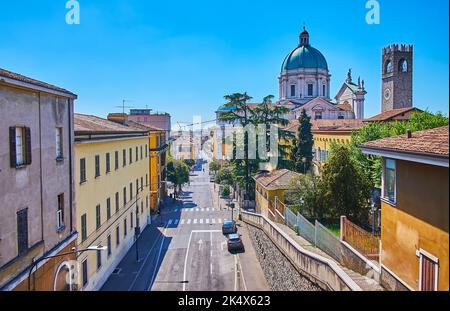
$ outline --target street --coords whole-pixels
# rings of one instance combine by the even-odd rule
[[[225,201],[221,200],[220,210],[218,204],[218,195],[209,179],[208,163],[204,162],[197,165],[191,175],[191,185],[185,186],[177,204],[167,204],[162,210],[162,214],[143,232],[139,241],[140,261],[136,262],[135,247],[132,247],[126,256],[119,265],[120,272],[109,277],[102,290],[167,291],[223,291],[270,290],[265,279],[244,224],[238,222],[238,228],[245,246],[245,252],[234,254],[228,252],[226,238],[221,231],[223,220],[231,218],[231,210],[225,206]]]

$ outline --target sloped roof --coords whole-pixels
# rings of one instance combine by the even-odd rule
[[[77,97],[77,95],[63,88],[58,87],[41,81],[30,78],[20,74],[16,73],[0,68],[0,80],[1,78],[2,77],[12,79],[21,82],[27,83],[36,86],[59,92],[75,97]]]
[[[128,120],[128,125],[144,131],[165,131],[165,130],[151,125],[147,125],[140,123],[134,121]]]
[[[140,132],[144,133],[149,131],[144,129],[132,126],[127,126],[102,118],[92,115],[88,115],[75,113],[74,118],[74,128],[75,132],[102,132],[106,133],[117,132]]]
[[[325,131],[351,131],[359,129],[364,126],[363,120],[359,119],[332,119],[334,120],[326,119],[319,120],[311,120],[312,128],[312,132]],[[288,126],[285,127],[284,130],[292,132],[298,132],[299,120],[291,120]]]
[[[402,135],[373,141],[365,143],[361,147],[365,148],[383,150],[408,152],[411,153],[418,153],[436,156],[442,156],[448,158],[449,156],[449,125],[443,127],[412,133],[412,137],[410,138],[406,135]]]
[[[403,108],[390,110],[379,114],[368,119],[365,121],[372,122],[383,122],[391,120],[396,117],[402,114],[410,112],[421,112],[423,111],[419,109],[414,107],[411,107],[407,108]]]
[[[255,176],[254,180],[265,188],[269,190],[279,190],[288,189],[289,184],[293,178],[298,176],[301,174],[285,169],[275,170],[271,172],[267,173],[262,173]]]

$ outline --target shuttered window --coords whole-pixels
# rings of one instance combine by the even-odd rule
[[[132,157],[132,148],[129,148],[129,163],[131,164],[133,162]]]
[[[139,159],[139,150],[137,146],[135,149],[135,161],[137,162]]]
[[[126,165],[126,151],[124,148],[122,154],[123,152],[123,167],[127,166]]]
[[[101,156],[97,155],[95,157],[95,176],[96,178],[100,176],[100,157]]]
[[[120,207],[119,206],[119,192],[116,192],[115,197],[116,213],[118,212]]]
[[[83,281],[82,279],[83,285],[84,288],[87,285],[88,281],[88,260],[87,258],[83,261],[82,266],[82,275]]]
[[[130,183],[130,190],[129,188],[130,192],[130,201],[133,197],[133,183]]]
[[[116,245],[117,247],[120,243],[120,229],[118,225],[116,228]]]
[[[115,170],[118,170],[119,166],[119,155],[118,151],[115,151]]]
[[[83,243],[87,238],[87,218],[86,214],[83,214],[81,217],[81,237]]]
[[[24,209],[17,212],[17,234],[18,252],[19,256],[25,254],[28,250],[28,209]]]
[[[31,135],[30,128],[26,127],[10,127],[9,131],[10,141],[10,166],[14,168],[24,165],[28,165],[32,163],[31,150]]]
[[[101,224],[101,208],[100,204],[96,206],[96,229],[98,230],[100,228]]]
[[[436,291],[438,290],[437,286],[438,282],[438,263],[436,258],[432,258],[428,256],[420,251],[420,291]]]
[[[110,153],[106,153],[106,173],[109,173],[110,171]]]
[[[80,160],[80,183],[82,183],[86,182],[86,160],[87,159],[83,158],[81,159]]]
[[[109,198],[107,198],[106,205],[107,219],[108,221],[111,217],[111,199]]]
[[[126,187],[124,187],[123,190],[123,205],[125,206],[127,202],[127,196],[126,198],[127,194],[126,191]]]
[[[62,128],[56,128],[56,159],[62,159],[63,157],[63,141],[62,132]]]
[[[108,235],[107,238],[107,256],[110,257],[112,253],[112,246],[111,239],[111,235]]]

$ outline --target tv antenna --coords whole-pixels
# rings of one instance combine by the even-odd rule
[[[135,108],[132,106],[126,106],[124,105],[128,102],[132,102],[132,100],[128,100],[124,99],[122,101],[122,105],[120,106],[114,106],[117,108],[122,108],[123,114],[125,114],[125,108]]]

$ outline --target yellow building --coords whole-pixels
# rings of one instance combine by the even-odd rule
[[[161,129],[153,128],[149,133],[149,143],[150,149],[149,166],[151,171],[150,176],[151,209],[156,212],[159,208],[159,203],[163,198],[167,196],[166,177],[167,173],[166,171],[167,155],[167,151],[168,147],[166,135],[167,132]]]
[[[271,219],[278,219],[279,217],[284,218],[284,213],[280,212],[275,208],[274,204],[276,197],[280,202],[284,203],[284,192],[289,189],[289,185],[292,179],[300,175],[299,174],[286,169],[282,169],[280,170],[274,170],[268,173],[261,173],[252,178],[255,180],[255,190],[256,212],[261,214]]]
[[[381,277],[384,287],[395,290],[416,290],[431,291],[436,290],[449,291],[449,285],[449,135],[449,127],[445,127],[383,139],[363,144],[361,148],[364,153],[383,157],[382,186],[381,229],[382,251],[381,262],[382,272]]]
[[[313,147],[313,156],[314,172],[320,175],[322,169],[327,160],[333,143],[350,143],[351,139],[352,133],[364,126],[363,120],[351,119],[339,119],[337,120],[317,120],[311,121],[312,125],[312,131],[314,144]],[[297,136],[299,123],[298,120],[292,120],[286,129]],[[282,142],[285,144],[291,144],[291,142]]]
[[[133,127],[120,124],[94,116],[76,114],[74,122],[75,138],[75,173],[76,213],[78,237],[78,248],[83,249],[100,245],[108,247],[106,251],[86,252],[79,255],[77,259],[79,266],[79,290],[99,290],[111,273],[130,248],[134,242],[135,228],[143,230],[150,220],[149,191],[149,171],[148,132]]]

